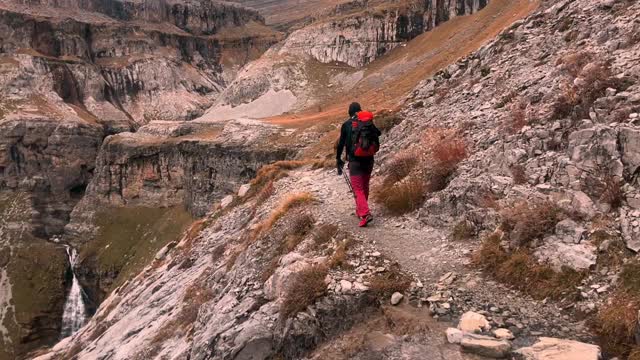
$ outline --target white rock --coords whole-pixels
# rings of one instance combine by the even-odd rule
[[[491,327],[485,316],[471,311],[469,311],[463,314],[458,325],[458,329],[463,330],[461,331],[472,333],[476,332],[480,332],[483,330],[490,330]]]
[[[497,329],[496,328],[493,332],[494,336],[499,339],[511,340],[515,338],[515,337],[511,331],[507,329],[501,328]]]
[[[391,304],[393,305],[397,305],[401,302],[404,297],[404,295],[398,292],[395,292],[391,297]]]
[[[446,331],[447,342],[454,344],[460,344],[464,334],[461,330],[454,328],[449,328]]]
[[[531,346],[519,349],[514,352],[515,358],[523,360],[599,360],[601,356],[601,352],[598,346],[571,340],[559,339],[555,338],[541,337],[538,342]]]
[[[353,285],[354,290],[360,292],[366,291],[370,289],[369,288],[363,284],[359,282],[354,282]]]
[[[251,188],[251,184],[244,184],[242,185],[241,185],[238,192],[238,196],[240,197],[244,197],[250,189]]]
[[[350,282],[346,280],[340,280],[340,284],[341,290],[343,293],[350,293],[353,287],[353,284]]]
[[[559,241],[556,237],[552,236],[545,239],[545,244],[537,249],[534,254],[539,260],[547,262],[556,270],[559,272],[564,265],[576,270],[585,270],[595,265],[597,258],[597,247],[586,241],[579,244],[569,244]]]
[[[230,205],[233,201],[233,195],[228,195],[221,200],[220,207],[223,209]]]

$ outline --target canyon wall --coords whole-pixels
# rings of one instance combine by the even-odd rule
[[[476,0],[472,1],[462,0],[453,1],[432,0],[419,3],[412,3],[404,8],[377,8],[363,3],[361,13],[335,18],[331,18],[293,32],[286,40],[280,53],[306,54],[323,63],[336,62],[344,63],[354,67],[362,67],[396,47],[456,16],[461,16],[471,14],[485,7],[488,0]]]

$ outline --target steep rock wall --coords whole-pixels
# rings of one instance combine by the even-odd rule
[[[103,137],[103,130],[101,126],[77,123],[60,123],[44,119],[35,119],[29,122],[17,120],[0,122],[0,161],[0,189],[29,192],[35,194],[32,198],[35,211],[32,218],[35,234],[44,238],[61,233],[68,220],[68,215],[82,196],[94,170],[94,161]]]
[[[80,10],[99,13],[118,20],[127,21],[166,22],[192,34],[201,35],[210,35],[216,33],[226,26],[241,26],[250,21],[264,22],[264,21],[257,11],[232,4],[207,0],[202,1],[152,0],[137,1],[117,0],[9,0],[9,2],[30,7],[38,6],[51,8]]]
[[[342,62],[354,67],[361,67],[371,62],[397,46],[425,32],[454,17],[471,14],[485,7],[488,0],[431,0],[418,4],[411,4],[408,8],[387,10],[370,10],[366,8],[364,12],[344,18],[330,19],[294,32],[288,37],[280,53],[306,54],[324,63],[335,62]]]

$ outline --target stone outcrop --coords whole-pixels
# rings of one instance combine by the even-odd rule
[[[349,293],[330,290],[323,275],[321,286],[327,287],[327,291],[297,313],[286,315],[283,310],[297,276],[311,267],[328,265],[329,257],[323,255],[324,250],[308,245],[314,241],[310,232],[293,251],[280,255],[276,243],[286,236],[293,217],[301,213],[317,214],[321,209],[313,205],[293,209],[262,236],[247,242],[255,228],[291,194],[288,184],[276,183],[272,200],[259,204],[254,196],[209,216],[193,225],[179,240],[158,252],[152,265],[112,292],[89,323],[79,332],[56,345],[43,359],[53,359],[74,354],[82,358],[102,357],[107,354],[114,359],[128,359],[135,355],[145,358],[157,356],[188,357],[195,359],[226,358],[246,358],[263,359],[279,354],[289,359],[301,358],[320,343],[349,327],[362,316],[380,306],[366,288],[354,287]],[[331,238],[323,248],[335,249],[339,242]],[[279,259],[272,274],[264,275],[271,262]],[[327,268],[331,278],[342,272],[337,269]],[[371,268],[375,258],[371,258],[362,264]],[[125,340],[130,346],[121,346]]]
[[[281,128],[248,121],[225,123],[152,123],[142,128],[136,133],[123,133],[107,138],[101,148],[92,180],[86,195],[72,213],[71,222],[66,229],[73,241],[82,243],[90,240],[95,232],[93,217],[96,211],[104,207],[155,207],[184,206],[193,216],[200,217],[211,211],[215,201],[228,194],[234,193],[239,186],[254,177],[258,169],[263,165],[287,158],[292,155],[291,149],[275,144],[268,146],[262,141],[281,132]]]

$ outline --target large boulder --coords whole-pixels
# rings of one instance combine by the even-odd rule
[[[601,352],[598,346],[571,340],[559,339],[555,338],[541,337],[538,342],[531,346],[516,350],[513,354],[515,359],[522,360],[599,360],[601,357]]]
[[[583,235],[587,230],[574,221],[570,219],[566,219],[561,221],[556,225],[555,230],[555,234],[559,237],[561,241],[570,244],[576,244],[580,243]]]
[[[536,249],[534,254],[540,261],[549,263],[556,271],[560,271],[564,265],[575,270],[587,270],[596,264],[597,256],[597,246],[585,241],[579,244],[567,244],[554,236],[546,237],[543,245]]]
[[[627,248],[635,252],[640,251],[640,210],[634,210],[627,208],[621,208],[620,211],[620,224],[623,238],[626,244]]]
[[[458,325],[458,329],[462,330],[464,332],[472,333],[476,332],[480,332],[484,330],[490,330],[491,328],[489,322],[484,315],[475,312],[469,311],[463,314]]]

